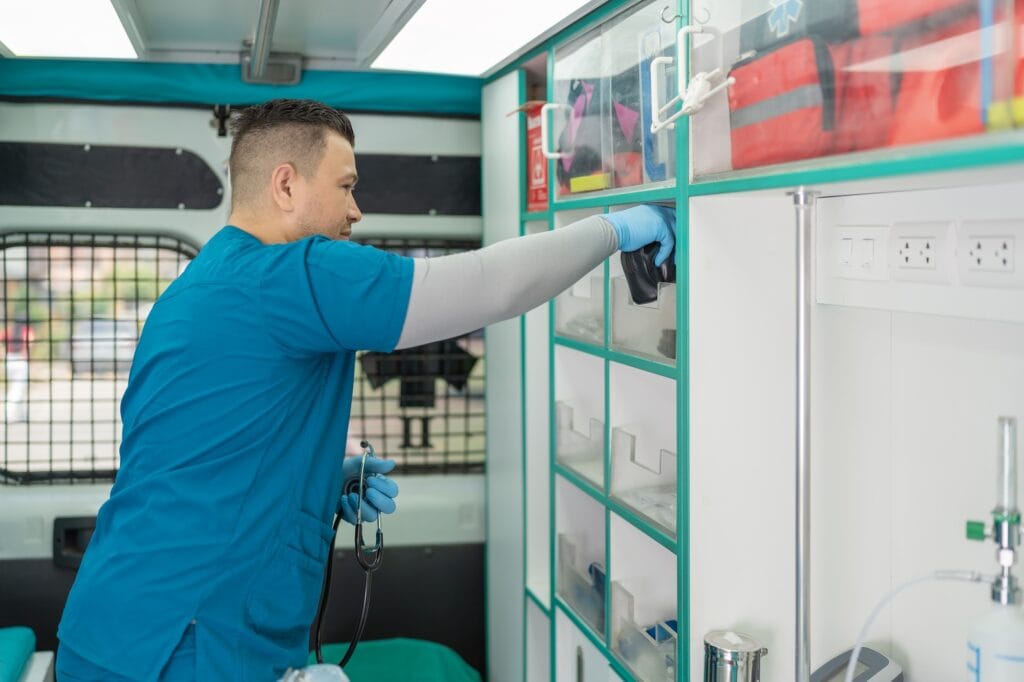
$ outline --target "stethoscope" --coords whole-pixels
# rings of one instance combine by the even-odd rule
[[[364,594],[361,615],[357,629],[345,655],[338,665],[344,667],[353,655],[357,645],[363,634],[368,616],[372,578],[372,573],[380,567],[382,561],[383,539],[381,524],[381,513],[377,515],[375,544],[371,546],[364,545],[363,534],[362,508],[366,491],[366,482],[365,469],[367,458],[375,456],[374,447],[364,439],[360,444],[363,450],[359,477],[346,484],[343,492],[346,496],[354,492],[358,495],[354,544],[356,559],[365,574]],[[317,663],[324,663],[321,648],[321,627],[330,593],[332,571],[337,530],[342,517],[337,513],[333,525],[333,533],[326,572],[316,619],[315,646]]]

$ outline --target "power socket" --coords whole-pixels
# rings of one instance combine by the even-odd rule
[[[960,281],[967,286],[1002,288],[1024,288],[1024,271],[1016,268],[1017,244],[1024,244],[1024,220],[991,220],[987,221],[964,221],[958,228],[957,248],[958,252],[957,267]]]
[[[969,242],[967,269],[971,271],[980,271],[1012,274],[1015,267],[1015,239],[1011,236],[985,236],[972,237]]]
[[[890,229],[889,240],[889,274],[893,280],[939,283],[949,283],[951,279],[953,255],[951,232],[952,222],[932,222],[930,223],[894,223]]]
[[[936,249],[936,240],[932,237],[906,237],[897,244],[897,259],[893,266],[900,269],[924,269],[935,270],[937,266]]]

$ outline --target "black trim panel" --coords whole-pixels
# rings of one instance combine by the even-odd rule
[[[374,574],[369,615],[364,640],[397,637],[417,638],[442,643],[457,652],[483,675],[485,670],[484,544],[438,546],[386,547],[381,568]],[[56,629],[76,572],[72,569],[60,568],[48,559],[0,560],[0,627],[23,625],[33,629],[37,637],[37,650],[54,650],[57,644]],[[347,642],[354,630],[362,600],[363,576],[351,550],[337,551],[332,578],[332,596],[324,622],[323,639],[324,643]],[[337,546],[352,543],[351,526],[342,524]]]
[[[185,149],[174,148],[11,142],[0,142],[0,205],[19,206],[79,207],[153,209],[213,209],[222,204],[224,189],[219,177],[202,158]]]
[[[408,215],[428,215],[481,216],[481,161],[479,156],[417,156],[378,154],[361,154],[356,150],[356,164],[360,179],[355,194],[358,205],[364,213],[374,213]]]

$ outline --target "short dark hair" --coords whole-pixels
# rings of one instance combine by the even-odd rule
[[[231,123],[233,138],[229,162],[229,172],[232,190],[232,204],[253,198],[258,192],[263,175],[279,163],[290,162],[300,174],[307,177],[313,174],[321,159],[326,146],[326,133],[333,130],[354,146],[355,138],[353,127],[348,117],[338,110],[313,100],[280,98],[245,108]]]

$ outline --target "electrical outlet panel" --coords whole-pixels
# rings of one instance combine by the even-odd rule
[[[952,239],[950,235],[952,223],[944,222],[930,222],[928,223],[894,223],[889,230],[889,272],[892,279],[896,280],[939,283],[947,283],[952,279],[951,265],[953,261]]]
[[[1024,324],[1024,203],[1024,179],[1006,183],[819,198],[815,210],[815,295],[817,303],[921,314],[938,315]]]
[[[1013,236],[979,236],[970,238],[968,245],[968,258],[967,269],[973,271],[994,272],[1012,274],[1015,266],[1015,241]]]
[[[897,257],[894,267],[898,269],[927,269],[934,270],[937,266],[935,240],[930,237],[906,237],[898,240],[896,245]]]
[[[1024,219],[1020,220],[964,221],[958,226],[957,247],[957,267],[959,278],[965,286],[1000,288],[1024,288],[1024,271],[1017,267],[1017,249],[1024,245]]]

